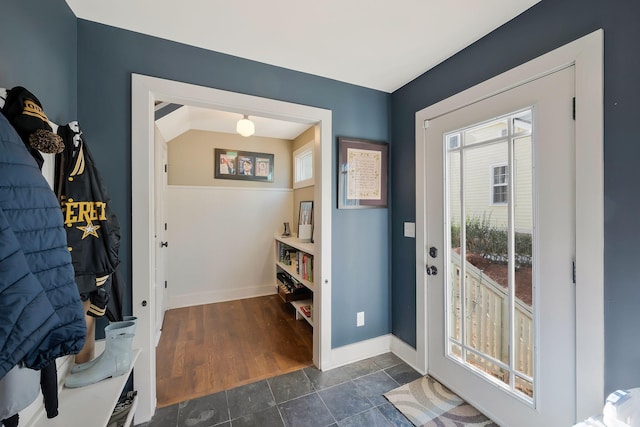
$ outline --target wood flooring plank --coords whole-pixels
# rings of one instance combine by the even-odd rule
[[[198,306],[173,309],[166,312],[160,341],[156,350],[157,392],[158,407],[162,407],[304,368],[312,364],[312,329],[305,320],[295,320],[295,312],[289,304],[284,304],[276,294],[264,297],[252,298]]]

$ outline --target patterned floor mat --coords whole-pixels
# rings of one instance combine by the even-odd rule
[[[388,392],[384,396],[417,427],[459,427],[463,426],[474,427],[499,427],[483,414],[431,377],[426,376]]]

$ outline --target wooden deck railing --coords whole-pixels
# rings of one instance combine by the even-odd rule
[[[499,378],[508,383],[508,372],[490,359],[494,358],[508,365],[509,361],[509,305],[508,290],[493,280],[469,262],[465,262],[465,283],[466,313],[467,321],[465,325],[466,346],[490,357],[486,358],[474,352],[467,352],[467,360],[488,373]],[[533,308],[516,297],[515,302],[514,331],[515,359],[513,369],[533,378]],[[451,255],[453,282],[450,298],[452,308],[457,315],[453,317],[450,332],[457,341],[461,342],[461,319],[460,295],[461,259],[459,254],[452,250]],[[516,387],[529,395],[531,385],[516,376]]]

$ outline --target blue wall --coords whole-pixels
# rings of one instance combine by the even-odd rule
[[[332,110],[334,141],[337,147],[337,135],[385,141],[389,139],[389,94],[176,43],[82,20],[78,20],[78,107],[80,124],[104,178],[122,227],[121,257],[124,276],[131,278],[131,72],[323,108]],[[336,209],[337,195],[333,197],[332,262],[333,273],[332,288],[332,346],[336,347],[389,333],[391,329],[390,318],[390,282],[388,228],[389,212],[385,209],[343,211]],[[356,329],[356,311],[366,311],[366,326]],[[335,180],[337,161],[333,160],[333,193],[337,187]]]
[[[51,0],[35,3],[22,0],[3,0],[0,9],[0,87],[9,88],[16,86],[24,86],[40,100],[49,119],[56,123],[63,124],[76,119],[77,83],[77,57],[76,18],[64,0]]]
[[[415,347],[416,340],[415,317],[415,240],[402,238],[403,221],[415,221],[414,112],[600,28],[605,30],[605,133],[604,138],[605,176],[605,393],[620,388],[640,386],[640,342],[638,333],[640,322],[640,274],[637,269],[640,252],[638,241],[640,234],[640,189],[636,172],[640,149],[636,127],[640,113],[640,57],[638,53],[640,38],[640,3],[632,0],[544,0],[526,12],[392,94],[392,187],[392,316],[393,334]]]
[[[390,332],[415,346],[415,240],[403,238],[403,221],[415,221],[414,112],[597,29],[605,29],[605,299],[606,389],[640,386],[640,342],[636,331],[640,322],[640,275],[635,268],[640,252],[636,237],[640,235],[640,199],[635,170],[640,151],[635,125],[640,114],[637,97],[640,92],[640,57],[638,53],[640,6],[635,0],[546,0],[389,96],[380,92],[199,49],[75,19],[64,0],[40,1],[37,6],[21,0],[4,0],[0,17],[0,87],[23,85],[39,97],[52,121],[63,123],[79,118],[104,177],[123,227],[123,273],[131,280],[130,73],[134,72],[314,106],[333,110],[334,135],[392,141],[390,192],[392,219],[389,232],[389,210],[341,211],[333,208],[333,347],[384,334]],[[367,311],[366,327],[355,329],[355,311]],[[393,287],[389,289],[389,259],[391,255]],[[389,309],[389,292],[394,303]]]

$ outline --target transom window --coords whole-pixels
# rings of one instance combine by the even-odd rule
[[[313,140],[300,148],[294,151],[293,155],[294,175],[294,188],[302,188],[314,185],[313,162]]]

